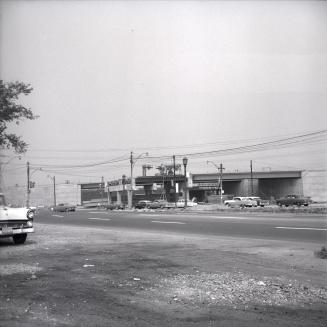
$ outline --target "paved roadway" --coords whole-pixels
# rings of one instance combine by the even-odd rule
[[[178,233],[219,235],[265,239],[284,240],[290,240],[306,242],[316,242],[321,245],[326,244],[327,238],[327,217],[324,215],[297,215],[287,214],[241,213],[235,212],[219,213],[213,214],[200,212],[194,213],[180,212],[176,213],[168,212],[143,212],[105,211],[94,209],[96,210],[79,210],[75,212],[62,213],[45,210],[40,211],[34,218],[35,222],[40,223],[45,223],[67,225],[98,227],[107,229],[118,228],[123,228],[143,230],[169,231]]]

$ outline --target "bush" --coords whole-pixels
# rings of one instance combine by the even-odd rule
[[[327,250],[325,246],[323,246],[320,251],[315,251],[315,256],[322,259],[327,259]]]

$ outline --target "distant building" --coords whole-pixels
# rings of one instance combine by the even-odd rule
[[[309,196],[316,202],[327,202],[327,170],[307,170],[305,171],[283,171],[253,172],[252,177],[249,172],[224,173],[222,179],[223,197],[228,198],[235,196],[243,196],[256,195],[268,200],[290,194]],[[133,206],[137,201],[145,199],[150,200],[162,198],[174,203],[174,198],[184,197],[185,189],[190,200],[195,197],[198,201],[209,202],[217,202],[218,174],[211,174],[187,174],[186,189],[184,175],[178,174],[174,178],[173,174],[135,177],[133,194]],[[68,203],[78,205],[96,205],[100,203],[116,202],[125,204],[129,201],[131,184],[129,178],[124,181],[121,179],[104,183],[56,184],[56,203]],[[52,185],[41,186],[36,184],[34,188],[30,188],[30,206],[51,206],[54,202],[54,194]],[[15,185],[4,189],[7,201],[14,206],[26,206],[26,186]]]

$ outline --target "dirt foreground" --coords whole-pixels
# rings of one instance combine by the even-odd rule
[[[314,256],[314,251],[320,250],[316,244],[228,238],[216,237],[184,236],[180,234],[145,232],[121,230],[106,230],[75,227],[70,228],[52,225],[36,224],[36,233],[29,236],[25,245],[17,246],[6,240],[0,240],[0,326],[169,326],[325,326],[327,321],[327,294],[326,283],[327,261]]]

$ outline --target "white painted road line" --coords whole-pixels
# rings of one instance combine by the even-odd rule
[[[296,230],[312,230],[323,231],[327,231],[327,228],[318,228],[302,227],[274,227],[277,229],[281,229]]]
[[[256,218],[251,217],[245,217],[227,216],[205,216],[209,218],[220,219],[226,219],[243,220],[252,220]],[[146,214],[147,217],[162,217],[162,214]],[[184,217],[190,218],[190,216],[189,215],[181,214],[180,215],[176,215],[175,216],[180,216],[186,218]],[[173,216],[175,215],[174,214],[171,215]]]
[[[109,214],[106,212],[89,212],[87,213],[94,214]]]
[[[59,215],[52,215],[52,217],[56,217],[63,218],[65,216]]]
[[[226,216],[209,216],[207,217],[218,219],[229,219],[244,220],[252,220],[255,218],[251,217],[242,217]]]
[[[87,219],[94,220],[102,220],[109,221],[112,219],[108,218],[99,218],[95,217],[93,218],[89,218]]]
[[[166,221],[150,221],[153,223],[168,224],[179,224],[183,225],[181,224],[187,224],[183,222]]]

